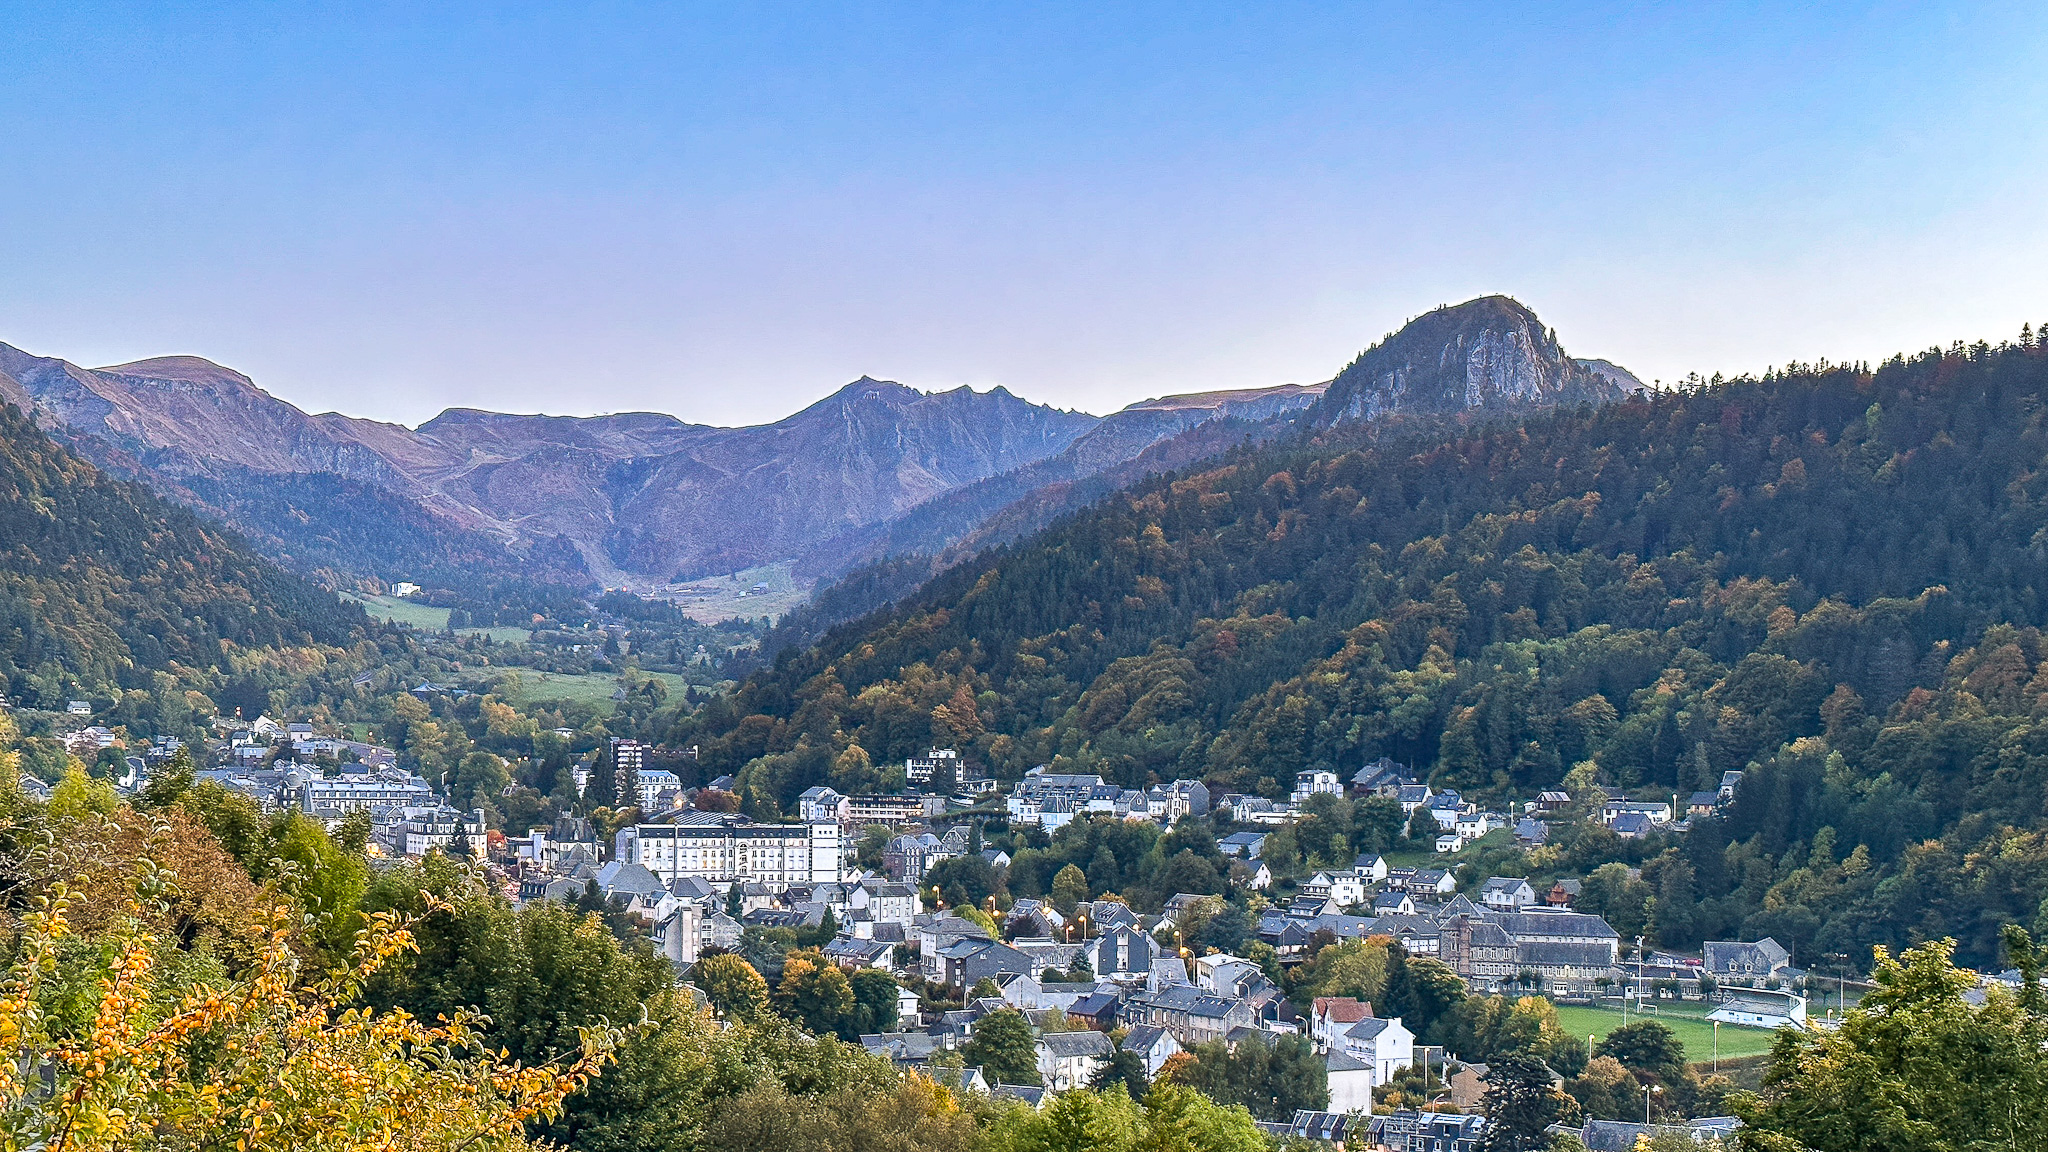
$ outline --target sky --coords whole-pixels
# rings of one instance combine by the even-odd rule
[[[2048,5],[1127,5],[107,4],[22,0],[0,8],[0,341],[91,366],[180,352],[229,364],[300,407],[417,423],[450,405],[574,414],[649,409],[717,425],[774,421],[864,374],[934,390],[966,384],[1099,413],[1157,394],[1325,380],[1360,350],[1432,306],[1501,291],[1534,307],[1574,355],[1612,358],[1647,379],[1759,371],[1791,361],[1879,359],[1941,343],[2010,338],[2048,310]]]

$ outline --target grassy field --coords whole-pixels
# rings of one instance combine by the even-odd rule
[[[440,631],[446,628],[450,609],[438,608],[385,596],[365,596],[344,592],[343,598],[361,604],[372,617],[425,630]]]
[[[1654,1019],[1668,1027],[1685,1047],[1687,1059],[1695,1063],[1711,1061],[1715,1054],[1714,1024],[1704,1019],[1705,1012],[1697,1005],[1667,1005],[1645,1017],[1631,1011],[1628,1016],[1628,1023],[1641,1018]],[[1583,1039],[1587,1034],[1601,1039],[1624,1022],[1621,1012],[1616,1009],[1578,1005],[1559,1005],[1557,1009],[1561,1025],[1568,1034]],[[1719,1030],[1719,1054],[1722,1059],[1753,1056],[1767,1052],[1774,1037],[1772,1031],[1723,1024]]]
[[[810,586],[794,580],[789,563],[779,563],[716,577],[710,577],[673,585],[657,590],[656,594],[674,602],[691,618],[702,623],[714,623],[732,618],[779,617],[809,600]],[[757,585],[764,588],[754,592]]]
[[[527,703],[539,701],[567,701],[597,703],[609,708],[612,704],[611,696],[619,687],[616,675],[598,673],[575,675],[520,669],[505,684],[503,695],[513,703]]]

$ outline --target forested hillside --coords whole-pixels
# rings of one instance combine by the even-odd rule
[[[703,745],[706,768],[741,772],[742,785],[784,805],[811,783],[864,788],[874,769],[935,742],[960,744],[1012,777],[1034,763],[1101,772],[1130,786],[1182,774],[1278,796],[1304,766],[1350,768],[1382,754],[1415,764],[1437,783],[1496,799],[1524,798],[1565,778],[1660,794],[1713,786],[1727,769],[1751,770],[1734,811],[1644,869],[1657,894],[1654,932],[1673,945],[1740,931],[1774,931],[1806,955],[1954,933],[1968,962],[1995,962],[1997,921],[2036,922],[2048,871],[2048,672],[2040,675],[2048,535],[2043,414],[2048,348],[2027,336],[2018,345],[1953,347],[1867,369],[1821,365],[1432,435],[1339,428],[1283,447],[1246,451],[1124,492],[1020,545],[958,567],[900,606],[831,633],[679,724],[671,739]]]
[[[0,615],[0,674],[9,692],[45,707],[62,707],[65,693],[148,683],[148,672],[178,665],[227,671],[236,647],[342,644],[369,622],[358,610],[249,552],[239,540],[136,484],[115,480],[52,442],[12,405],[0,405]]]

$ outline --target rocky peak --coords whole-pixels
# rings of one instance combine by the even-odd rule
[[[1321,424],[1369,420],[1386,414],[1444,415],[1472,412],[1504,412],[1573,403],[1610,401],[1623,395],[1625,371],[1608,364],[1603,372],[1567,356],[1555,337],[1527,307],[1506,296],[1489,296],[1428,312],[1359,356],[1332,380],[1317,415]]]

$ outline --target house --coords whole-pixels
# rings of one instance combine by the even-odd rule
[[[1339,1049],[1332,1049],[1325,1054],[1330,1111],[1341,1114],[1355,1111],[1369,1115],[1373,1109],[1374,1065]]]
[[[848,935],[840,935],[823,945],[822,954],[840,968],[851,970],[870,968],[884,970],[888,969],[893,947],[889,942],[870,939],[861,939]]]
[[[1577,879],[1560,879],[1554,883],[1545,896],[1545,904],[1551,908],[1562,909],[1569,909],[1577,898],[1582,888],[1582,881]]]
[[[1710,1117],[1687,1121],[1684,1125],[1642,1124],[1626,1121],[1588,1120],[1582,1129],[1561,1128],[1557,1131],[1575,1135],[1589,1152],[1632,1152],[1650,1141],[1676,1137],[1695,1145],[1704,1145],[1710,1140],[1718,1140],[1721,1147],[1733,1147],[1740,1121],[1733,1117]],[[1663,1141],[1658,1146],[1668,1146]]]
[[[1486,1136],[1487,1120],[1482,1116],[1453,1113],[1399,1111],[1389,1114],[1371,1116],[1367,1122],[1366,1146],[1391,1152],[1476,1152]]]
[[[1248,860],[1258,859],[1268,834],[1261,832],[1236,832],[1222,838],[1218,841],[1218,847],[1224,856]]]
[[[1694,818],[1711,816],[1717,811],[1722,799],[1717,792],[1707,791],[1693,792],[1688,799],[1686,806],[1687,815]]]
[[[1789,952],[1769,936],[1752,943],[1721,941],[1707,941],[1703,947],[1705,967],[1710,974],[1724,981],[1746,982],[1763,980],[1782,975],[1791,965]]]
[[[1353,793],[1358,797],[1379,796],[1392,796],[1400,787],[1414,784],[1406,766],[1383,756],[1377,760],[1361,767],[1351,778],[1350,782]]]
[[[847,799],[829,787],[815,786],[803,792],[799,799],[799,814],[803,822],[812,823],[829,821],[836,822],[844,819]]]
[[[1339,1042],[1343,1033],[1356,1023],[1373,1017],[1371,1004],[1351,997],[1317,997],[1312,1001],[1310,1020],[1310,1036],[1318,1051],[1330,1051],[1340,1046]]]
[[[1177,779],[1167,784],[1158,786],[1146,791],[1147,809],[1151,819],[1171,827],[1184,817],[1208,815],[1211,807],[1211,797],[1207,786],[1196,780]]]
[[[1418,869],[1406,885],[1410,894],[1421,895],[1449,896],[1456,891],[1456,879],[1449,871],[1442,869]]]
[[[921,914],[916,917],[911,928],[906,934],[907,940],[915,940],[920,958],[920,973],[926,981],[939,981],[943,968],[939,957],[941,952],[962,940],[988,941],[988,932],[976,924],[951,913],[942,912],[935,914]]]
[[[923,1070],[933,1081],[946,1087],[958,1097],[972,1093],[987,1094],[991,1088],[979,1067],[956,1068],[943,1066],[926,1066]]]
[[[1169,1058],[1183,1050],[1177,1040],[1163,1028],[1153,1025],[1137,1025],[1127,1031],[1120,1046],[1125,1051],[1134,1053],[1143,1061],[1147,1078],[1157,1077],[1159,1070]]]
[[[1344,908],[1363,903],[1366,898],[1366,884],[1351,870],[1325,870],[1316,873],[1301,885],[1300,891],[1303,895],[1329,899]]]
[[[1293,791],[1290,796],[1290,804],[1298,808],[1314,795],[1342,795],[1342,786],[1336,772],[1327,770],[1313,769],[1297,772]]]
[[[1233,883],[1252,890],[1263,891],[1270,887],[1274,878],[1268,865],[1262,861],[1254,861],[1252,867],[1245,870],[1241,864],[1233,867]]]
[[[1256,1026],[1256,1018],[1250,1005],[1242,1001],[1217,996],[1188,984],[1173,984],[1151,994],[1134,997],[1127,1005],[1125,1017],[1133,1023],[1151,1024],[1166,1029],[1184,1046],[1224,1039],[1236,1028]]]
[[[1161,948],[1150,935],[1131,925],[1112,925],[1084,945],[1091,969],[1099,980],[1129,983],[1143,980],[1152,972],[1155,961],[1160,958]]]
[[[1161,920],[1164,925],[1178,924],[1190,911],[1199,907],[1205,907],[1212,912],[1220,908],[1224,901],[1222,897],[1207,894],[1189,893],[1181,892],[1169,897],[1162,907]]]
[[[1342,1146],[1351,1137],[1354,1130],[1362,1126],[1350,1112],[1297,1109],[1287,1123],[1255,1122],[1262,1132],[1282,1144],[1305,1142],[1320,1145]]]
[[[1550,790],[1540,792],[1534,804],[1535,811],[1546,813],[1558,812],[1571,806],[1571,797],[1565,791]]]
[[[1460,838],[1468,842],[1479,839],[1491,832],[1508,826],[1507,818],[1498,812],[1475,811],[1461,813],[1456,816],[1453,829]]]
[[[1027,898],[1015,900],[1002,921],[1005,934],[1014,937],[1050,937],[1063,934],[1069,921],[1048,901]]]
[[[947,857],[938,838],[927,832],[894,836],[886,843],[883,855],[884,870],[894,880],[916,884],[920,881],[932,865]]]
[[[1121,999],[1115,993],[1104,991],[1091,993],[1076,1000],[1064,1009],[1069,1021],[1078,1021],[1090,1029],[1106,1033],[1116,1026],[1121,1010]]]
[[[1113,927],[1139,927],[1139,917],[1127,905],[1117,900],[1098,900],[1081,904],[1076,910],[1078,915],[1086,919],[1101,931]]]
[[[1608,799],[1603,803],[1601,820],[1611,825],[1622,816],[1633,813],[1646,817],[1654,826],[1669,823],[1673,816],[1670,803],[1663,801],[1635,801],[1626,797],[1616,796]]]
[[[90,702],[82,700],[69,700],[66,709],[68,715],[85,716],[91,715],[93,710]]]
[[[1046,825],[1052,823],[1045,818],[1051,814],[1062,824],[1069,822],[1076,811],[1086,811],[1099,800],[1108,811],[1120,789],[1105,784],[1100,775],[1051,773],[1041,765],[1028,771],[1012,790],[1007,800],[1008,810],[1013,823]]]
[[[1444,1079],[1450,1090],[1450,1101],[1462,1110],[1475,1111],[1481,1108],[1488,1085],[1486,1078],[1489,1070],[1487,1065],[1482,1063],[1460,1063]]]
[[[1389,866],[1381,855],[1372,853],[1359,854],[1352,867],[1353,873],[1366,883],[1378,883],[1387,880],[1389,873]]]
[[[1426,784],[1399,785],[1394,795],[1401,806],[1405,816],[1411,816],[1414,811],[1428,803],[1432,797],[1432,792]]]
[[[1048,1096],[1048,1089],[1037,1086],[1014,1085],[997,1082],[993,1087],[991,1095],[999,1099],[1015,1099],[1035,1110],[1043,1108]]]
[[[1377,917],[1389,915],[1415,915],[1416,907],[1412,896],[1405,891],[1390,890],[1376,895],[1372,905],[1372,912]]]
[[[1743,777],[1743,772],[1739,770],[1731,770],[1724,773],[1717,793],[1723,801],[1729,801],[1733,799]]]
[[[1648,815],[1632,811],[1619,814],[1609,825],[1616,835],[1623,839],[1638,839],[1648,834],[1655,829],[1655,824]]]
[[[1434,843],[1434,852],[1440,855],[1453,854],[1461,850],[1467,841],[1455,832],[1447,832],[1438,836]]]
[[[1113,1053],[1114,1047],[1109,1037],[1101,1031],[1048,1032],[1037,1039],[1037,1067],[1043,1085],[1050,1091],[1060,1092],[1088,1086]]]
[[[1375,1086],[1390,1082],[1396,1072],[1414,1064],[1414,1034],[1404,1026],[1400,1018],[1376,1018],[1368,1017],[1353,1024],[1342,1033],[1333,1049],[1369,1065],[1372,1069],[1372,1079]]]
[[[917,890],[913,885],[869,879],[856,884],[848,893],[847,900],[850,913],[856,924],[886,924],[911,925],[919,912]]]
[[[1516,847],[1527,848],[1540,846],[1547,842],[1551,830],[1547,823],[1533,818],[1523,818],[1516,823],[1515,828]]]
[[[1006,973],[1033,975],[1043,967],[1029,954],[1016,948],[990,940],[963,937],[939,949],[936,964],[938,982],[957,993],[972,989],[980,980]]]
[[[1526,878],[1510,877],[1494,877],[1485,882],[1481,890],[1481,902],[1489,909],[1508,912],[1519,911],[1536,902],[1536,893]]]
[[[1431,797],[1425,806],[1437,823],[1442,831],[1454,832],[1458,816],[1467,810],[1465,803],[1456,791],[1447,789]]]

